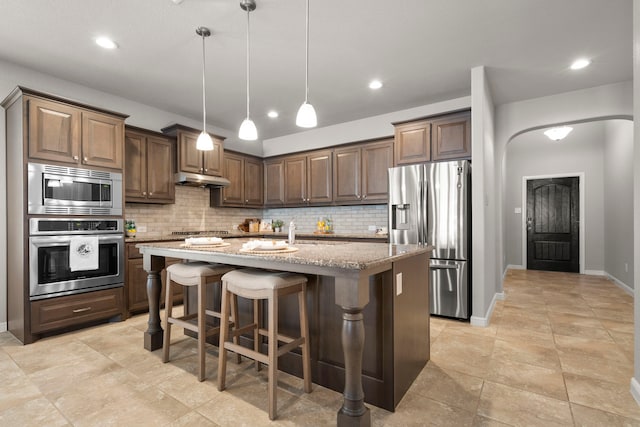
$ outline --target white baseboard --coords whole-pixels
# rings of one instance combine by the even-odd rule
[[[601,276],[605,276],[607,275],[605,271],[599,270],[584,270],[584,273],[582,274],[589,275]]]
[[[8,327],[7,322],[0,322],[0,332],[4,332],[8,330],[7,327]]]
[[[516,265],[510,264],[508,265],[507,266],[507,270],[511,269],[518,270],[522,270],[526,269],[524,265]]]
[[[505,298],[504,292],[496,292],[493,297],[489,308],[487,311],[486,317],[471,316],[470,320],[470,324],[473,326],[485,327],[489,326],[492,313],[493,313],[495,306],[497,300],[504,300]]]
[[[633,297],[634,295],[634,290],[623,282],[618,279],[610,274],[609,273],[605,273],[606,276],[611,280],[619,287],[628,294]]]
[[[631,394],[637,403],[640,405],[640,384],[636,379],[635,377],[632,377],[630,383],[630,390]]]

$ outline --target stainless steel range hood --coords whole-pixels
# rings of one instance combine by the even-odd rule
[[[205,186],[222,187],[226,187],[230,185],[230,181],[226,178],[214,176],[204,175],[193,173],[183,172],[179,172],[174,175],[174,179],[175,183],[183,185],[204,187]]]

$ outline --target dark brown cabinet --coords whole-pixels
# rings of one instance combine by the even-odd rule
[[[388,198],[388,188],[387,169],[393,166],[393,140],[384,140],[382,141],[356,145],[334,149],[333,160],[333,175],[334,197],[335,202],[339,204],[384,203]]]
[[[432,121],[432,157],[433,161],[442,160],[466,158],[471,158],[471,142],[470,131],[471,117],[470,112],[463,112]]]
[[[179,171],[214,176],[223,176],[223,137],[210,134],[213,141],[214,149],[207,151],[201,151],[196,148],[197,139],[201,131],[181,125],[175,125],[162,129],[163,133],[176,137],[177,141],[177,170]]]
[[[85,109],[80,107],[53,100],[30,96],[24,98],[28,104],[28,155],[30,159],[67,163],[82,167],[86,166],[122,170],[123,163],[124,117]]]
[[[153,132],[131,127],[127,127],[125,135],[125,202],[154,203],[175,203],[175,185],[173,181],[174,155],[174,142],[164,135]]]
[[[285,182],[285,204],[290,206],[301,205],[313,205],[328,204],[333,202],[332,167],[332,150],[321,150],[310,152],[305,155],[296,155],[284,158]]]
[[[395,138],[394,145],[395,165],[401,165],[434,161],[471,158],[471,139],[470,135],[471,119],[471,112],[469,110],[440,116],[431,117],[409,122],[395,124]]]
[[[130,314],[148,311],[148,299],[146,286],[148,273],[143,269],[143,257],[135,246],[135,243],[126,243],[126,272],[124,289],[126,294],[126,311]],[[173,287],[174,301],[176,303],[181,302],[183,297],[183,291],[181,286]],[[173,258],[165,258],[165,267],[182,260]],[[164,268],[161,273],[162,284],[165,284],[166,271]],[[165,286],[162,287],[161,304],[164,303],[164,296]]]
[[[280,158],[275,159],[269,159],[264,161],[264,198],[265,206],[271,207],[284,206],[285,202],[285,184],[284,159]]]
[[[224,175],[231,183],[228,187],[222,188],[216,188],[211,191],[212,202],[212,206],[263,207],[263,163],[261,159],[236,153],[224,152]]]

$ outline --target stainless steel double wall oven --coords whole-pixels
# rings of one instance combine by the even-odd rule
[[[124,242],[122,212],[122,174],[111,172],[34,163],[29,163],[28,168],[29,257],[29,277],[30,299],[35,300],[123,286],[124,282]],[[84,254],[91,252],[91,261],[84,265],[74,265],[73,259],[75,250],[82,250]],[[85,245],[80,248],[73,245],[83,238]],[[93,242],[95,247],[88,247],[86,242]]]

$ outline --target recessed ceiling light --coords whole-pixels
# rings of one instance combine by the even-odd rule
[[[182,0],[172,0],[173,3],[177,5],[181,4],[184,1]]]
[[[372,80],[369,84],[369,88],[372,89],[380,89],[383,85],[381,81],[376,79],[377,80]]]
[[[114,49],[118,47],[118,45],[112,40],[107,37],[98,37],[95,41],[98,45],[106,49]]]
[[[277,118],[279,115],[278,111],[272,110],[267,113],[268,117],[273,118]]]
[[[585,58],[581,58],[576,60],[571,64],[570,68],[573,70],[577,70],[582,69],[590,65],[591,61]]]
[[[563,139],[571,132],[573,128],[568,126],[560,126],[562,127],[558,127],[547,129],[549,130],[544,131],[544,134],[552,140],[554,141],[558,141]]]

